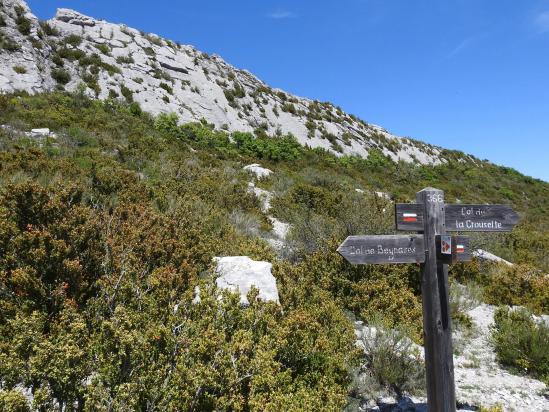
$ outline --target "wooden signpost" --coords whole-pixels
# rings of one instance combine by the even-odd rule
[[[337,251],[352,264],[420,263],[422,272],[422,296],[425,358],[427,381],[428,410],[432,412],[455,412],[456,407],[453,358],[448,292],[448,265],[471,260],[470,242],[467,236],[448,236],[445,231],[500,232],[510,231],[518,222],[519,216],[508,205],[445,205],[444,200],[444,192],[438,189],[426,188],[416,194],[416,204],[395,204],[396,229],[404,231],[416,231],[422,233],[414,235],[350,236],[339,247]]]

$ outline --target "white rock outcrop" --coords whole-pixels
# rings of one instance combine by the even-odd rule
[[[240,293],[240,302],[244,305],[249,305],[247,294],[254,285],[259,291],[259,299],[279,303],[279,298],[276,280],[271,272],[272,268],[272,264],[264,261],[255,261],[246,256],[232,256],[230,257],[219,257],[213,258],[217,265],[216,270],[217,275],[216,284],[219,289],[226,289]]]
[[[54,90],[59,87],[69,91],[83,89],[87,95],[101,99],[114,98],[136,101],[145,111],[155,114],[174,112],[182,122],[192,122],[204,119],[218,128],[230,131],[253,131],[259,128],[271,135],[292,133],[302,145],[327,149],[338,155],[346,154],[367,157],[373,148],[396,160],[426,164],[438,164],[445,161],[439,148],[409,139],[395,136],[378,126],[368,124],[332,105],[294,96],[279,89],[272,88],[247,71],[235,68],[216,55],[210,56],[188,45],[180,45],[153,34],[147,34],[120,24],[115,24],[90,17],[69,9],[59,9],[53,19],[40,23],[23,0],[3,0],[0,6],[0,14],[7,26],[0,28],[0,43],[3,37],[12,46],[0,49],[0,92],[12,92],[19,90],[36,93]],[[31,27],[29,33],[21,33],[15,22],[17,10],[22,10]]]
[[[472,256],[475,257],[480,260],[489,261],[499,263],[503,263],[509,266],[514,266],[514,264],[506,260],[491,253],[481,249],[478,249],[472,252]]]
[[[256,178],[260,179],[268,177],[273,173],[272,170],[263,167],[259,164],[251,164],[249,165],[248,165],[243,168],[244,170],[248,171],[256,176]]]

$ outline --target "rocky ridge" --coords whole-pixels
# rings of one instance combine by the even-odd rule
[[[351,154],[367,157],[370,150],[376,149],[395,160],[425,164],[438,164],[446,161],[441,149],[415,140],[395,136],[378,126],[368,124],[332,105],[294,96],[279,89],[272,88],[247,71],[235,68],[216,55],[210,56],[188,45],[181,45],[121,24],[115,24],[89,17],[69,9],[59,9],[55,17],[47,21],[39,21],[23,0],[1,0],[0,5],[0,92],[23,91],[37,93],[55,90],[80,91],[92,97],[102,99],[120,99],[139,104],[141,109],[154,114],[173,112],[177,114],[181,122],[206,121],[226,131],[263,131],[269,135],[292,134],[304,145],[323,148],[338,154]],[[464,155],[462,161],[474,160]]]

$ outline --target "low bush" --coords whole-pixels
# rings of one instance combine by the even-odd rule
[[[295,115],[296,113],[296,109],[293,103],[286,103],[281,106],[281,110],[284,112],[287,112]]]
[[[63,42],[72,46],[75,47],[79,46],[82,42],[83,40],[81,36],[74,34],[72,34],[64,38]]]
[[[0,49],[3,49],[8,51],[13,52],[20,50],[20,46],[14,41],[9,37],[0,31]]]
[[[167,93],[171,95],[173,94],[173,90],[171,86],[166,83],[162,82],[161,82],[159,86],[160,88],[164,89]]]
[[[120,87],[121,94],[122,94],[128,103],[132,103],[133,101],[133,92],[128,87],[123,84]]]
[[[414,346],[412,341],[401,331],[393,329],[386,329],[382,323],[373,323],[374,327],[367,329],[363,334],[369,335],[361,337],[360,342],[364,348],[365,360],[364,366],[377,382],[400,397],[405,393],[410,394],[419,394],[424,391],[425,383],[425,369],[420,354],[420,349]]]
[[[71,76],[69,72],[63,69],[59,68],[51,70],[51,74],[52,78],[58,83],[62,85],[64,85],[71,81]]]
[[[472,318],[466,313],[470,310],[476,307],[480,302],[481,292],[477,285],[470,283],[466,285],[462,285],[454,281],[451,281],[449,287],[449,297],[450,313],[453,324],[458,327],[462,326],[468,328],[472,327]]]
[[[529,265],[518,265],[510,266],[503,264],[492,266],[492,268],[488,282],[484,289],[483,296],[483,300],[490,304],[515,306],[516,305],[525,306],[536,313],[549,313],[549,278],[541,271]]]
[[[77,57],[78,60],[81,67],[90,67],[90,71],[94,71],[99,72],[99,69],[102,69],[108,72],[111,76],[116,73],[121,73],[120,68],[114,65],[104,62],[98,54],[94,53],[95,54],[89,55],[82,54],[78,57],[75,55],[71,57]]]
[[[130,55],[126,56],[120,56],[116,58],[116,62],[119,64],[130,64],[134,63],[134,60],[132,56]]]
[[[109,55],[110,53],[110,48],[107,44],[103,43],[101,44],[96,44],[95,46],[99,51],[105,55]]]
[[[157,56],[154,50],[150,47],[144,47],[143,49],[146,54],[151,57]]]
[[[498,360],[502,364],[518,371],[527,373],[549,384],[549,324],[534,321],[530,312],[525,309],[510,309],[502,307],[496,311],[492,333],[492,338]]]
[[[99,84],[99,80],[97,75],[93,75],[88,73],[85,73],[82,77],[82,79],[86,85],[88,87],[92,90],[93,90],[96,97],[98,97],[101,92],[101,88]]]
[[[230,139],[226,132],[213,131],[209,127],[202,124],[195,124],[179,126],[177,114],[160,114],[155,121],[156,128],[167,133],[175,138],[185,140],[193,140],[206,146],[227,152],[227,150],[257,158],[274,161],[289,161],[301,157],[303,148],[292,135],[277,137],[256,137],[250,133],[237,132],[232,134]]]
[[[81,60],[82,59],[86,57],[86,56],[85,52],[79,49],[73,49],[65,47],[61,47],[63,48],[58,49],[56,53],[60,58],[67,59],[71,61]]]
[[[275,266],[275,275],[282,289],[290,286],[295,282],[311,285],[317,285],[332,295],[341,306],[363,320],[368,321],[376,319],[383,313],[383,323],[389,328],[404,328],[417,343],[422,341],[422,313],[421,302],[418,296],[417,288],[419,268],[413,265],[401,265],[396,268],[385,266],[353,266],[349,264],[335,252],[338,242],[333,240],[325,246],[324,250],[311,253],[302,257],[301,261],[293,265],[288,262]]]
[[[249,156],[275,161],[289,161],[300,157],[303,149],[296,139],[290,135],[278,138],[255,138],[252,134],[237,132],[232,134],[232,139],[236,147],[240,152]]]
[[[25,35],[29,35],[31,31],[32,25],[31,21],[27,18],[25,16],[25,12],[23,8],[19,6],[16,6],[15,9],[16,15],[16,19],[15,21],[18,29],[21,34]]]
[[[20,74],[24,74],[28,72],[27,71],[25,67],[19,66],[14,66],[13,69],[16,73]]]
[[[115,99],[119,97],[119,94],[115,91],[117,90],[111,89],[109,89],[109,99]]]
[[[64,62],[62,57],[58,54],[57,53],[53,54],[51,59],[54,64],[59,67],[63,67],[64,66]]]
[[[54,27],[49,24],[49,23],[45,21],[41,21],[40,24],[40,26],[44,34],[45,34],[48,36],[59,36],[60,34],[58,30]]]
[[[479,409],[479,412],[505,412],[502,406],[500,405],[494,405],[496,406],[489,407],[485,407],[481,406]]]
[[[0,410],[7,412],[31,412],[26,398],[24,394],[17,390],[9,390],[11,391],[0,390]]]

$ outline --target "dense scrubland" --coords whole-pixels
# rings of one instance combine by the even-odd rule
[[[180,125],[174,115],[149,116],[135,104],[90,100],[82,94],[51,93],[36,95],[0,95],[0,149],[0,410],[28,410],[21,388],[32,388],[34,410],[106,410],[338,410],[346,406],[349,395],[359,390],[351,379],[359,366],[369,361],[356,349],[351,317],[403,331],[419,344],[422,338],[420,280],[417,265],[352,267],[334,252],[337,246],[347,235],[393,233],[393,204],[373,192],[386,192],[395,201],[413,201],[415,192],[429,185],[445,190],[447,202],[511,203],[521,214],[521,224],[509,235],[473,236],[473,243],[517,264],[511,267],[475,261],[451,267],[451,280],[477,289],[485,302],[500,305],[520,305],[537,314],[549,312],[549,184],[476,158],[466,162],[458,152],[443,151],[447,162],[436,167],[394,162],[373,149],[367,160],[300,146],[292,136],[266,136],[264,132],[228,134],[204,122]],[[549,382],[547,330],[523,314],[502,311],[497,316],[494,337],[502,363]],[[240,255],[273,262],[281,304],[260,302],[251,291],[249,308],[241,310],[238,296],[225,291],[220,301],[212,279],[213,256]],[[276,172],[257,184],[275,193],[271,213],[292,225],[286,250],[277,254],[261,236],[272,228],[257,199],[248,189],[249,175],[241,167],[257,161]],[[412,370],[409,360],[394,364],[371,360],[369,365],[379,383],[398,391],[411,388]],[[21,133],[35,127],[48,127],[56,132],[57,138],[33,138]],[[452,314],[456,324],[467,328],[467,314],[455,303]],[[201,302],[191,303],[196,285],[201,287]],[[520,339],[508,339],[511,333],[520,334]]]

